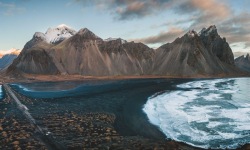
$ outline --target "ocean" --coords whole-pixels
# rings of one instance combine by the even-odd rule
[[[4,94],[2,85],[0,85],[0,99],[1,101],[4,97]]]
[[[144,106],[143,110],[147,115],[150,122],[158,127],[167,137],[175,140],[184,142],[197,147],[214,149],[223,148],[234,149],[250,142],[250,78],[229,78],[225,79],[218,79],[194,81],[176,85],[175,91],[169,91],[149,97],[148,100]]]

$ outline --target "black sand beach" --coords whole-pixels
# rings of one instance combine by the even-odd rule
[[[83,83],[80,87],[78,82],[75,83],[77,88],[70,90],[62,98],[62,93],[43,91],[38,93],[34,91],[25,91],[20,89],[15,85],[12,86],[15,93],[22,103],[28,107],[29,111],[39,125],[49,131],[49,132],[59,144],[67,149],[96,148],[125,148],[125,147],[133,149],[163,147],[167,147],[171,146],[175,147],[180,145],[165,140],[166,137],[154,126],[149,123],[146,115],[143,113],[142,108],[148,97],[156,92],[173,87],[169,83],[172,81],[168,80],[157,80],[153,79],[147,80],[140,80],[105,81],[96,83],[96,81]],[[40,84],[46,89],[54,86],[56,90],[60,89],[65,90],[65,88],[69,83],[60,84],[54,83],[47,83],[47,85]],[[12,117],[18,118],[22,118],[20,112],[13,112]],[[27,144],[23,142],[18,143],[20,148],[27,148]],[[15,110],[14,104],[9,104],[12,108],[11,109]],[[7,94],[5,99],[9,98]],[[19,116],[14,115],[19,113]],[[43,96],[48,98],[42,98]]]
[[[58,84],[63,89],[73,83],[63,83],[49,82],[42,84],[44,88],[49,87],[49,91],[31,91],[24,90],[17,85],[11,85],[14,92],[24,105],[28,107],[29,111],[39,125],[47,131],[47,136],[51,136],[54,141],[45,141],[39,136],[36,133],[18,110],[16,110],[15,105],[10,100],[8,93],[0,105],[3,110],[8,109],[1,114],[1,121],[4,122],[14,119],[27,128],[15,129],[15,133],[19,133],[23,132],[30,135],[24,139],[17,138],[20,134],[15,137],[8,135],[0,140],[1,148],[12,149],[12,148],[31,149],[38,147],[41,149],[51,149],[51,147],[55,143],[66,149],[82,149],[86,148],[105,149],[194,149],[198,149],[186,144],[169,140],[165,136],[157,127],[149,123],[147,116],[142,110],[143,106],[149,97],[158,92],[177,89],[174,85],[189,81],[190,79],[133,79],[128,80],[114,80],[95,82],[97,81],[83,83],[75,82],[75,87],[70,90],[64,91],[58,91]],[[10,128],[17,128],[14,123],[2,125],[1,135]],[[53,93],[53,86],[55,86],[57,91]],[[24,87],[30,87],[27,83]],[[34,141],[33,143],[28,141]]]

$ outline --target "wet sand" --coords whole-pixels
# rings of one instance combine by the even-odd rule
[[[173,149],[195,149],[185,144],[172,141],[170,141],[160,138],[157,140],[153,138],[147,138],[143,136],[135,135],[127,135],[120,133],[115,127],[115,123],[117,120],[115,114],[102,112],[86,113],[82,113],[78,114],[73,111],[69,112],[58,112],[56,111],[48,111],[47,113],[34,115],[36,120],[42,127],[49,131],[49,136],[53,136],[56,141],[62,147],[66,149],[83,149],[87,148],[102,149]],[[35,127],[30,124],[21,113],[20,111],[16,109],[14,105],[10,100],[8,94],[5,99],[2,101],[1,106],[8,108],[4,110],[0,120],[2,125],[0,131],[3,137],[0,141],[1,147],[3,149],[17,149],[15,150],[24,149],[50,149],[42,140],[40,136],[36,135]],[[28,106],[35,105],[33,100],[19,94],[14,93],[20,98],[22,102]]]
[[[77,81],[96,80],[115,80],[134,79],[154,79],[158,78],[167,79],[189,79],[208,78],[219,78],[238,77],[249,77],[250,75],[248,74],[240,74],[242,75],[236,74],[218,74],[213,76],[211,75],[205,75],[185,76],[170,76],[150,75],[140,75],[126,76],[122,75],[112,76],[92,76],[72,75],[48,75],[28,74],[24,74],[24,73],[18,77],[14,77],[6,76],[6,75],[2,73],[0,76],[2,80],[0,80],[0,82],[10,83],[17,82],[42,82],[53,81],[51,82],[60,81]]]
[[[100,84],[101,88],[96,85],[93,87],[88,87],[97,93],[90,92],[86,92],[79,96],[74,97],[46,99],[36,98],[29,98],[29,96],[23,95],[16,91],[13,91],[20,101],[29,108],[29,111],[35,119],[37,123],[51,133],[50,135],[54,137],[59,144],[67,149],[80,149],[87,148],[110,149],[122,149],[126,148],[133,149],[150,149],[159,148],[163,149],[168,148],[175,149],[179,147],[184,147],[188,149],[194,149],[186,144],[166,140],[164,135],[154,126],[148,123],[146,116],[142,111],[141,108],[145,101],[144,96],[147,96],[152,89],[159,90],[154,87],[160,83],[153,80],[150,83],[142,81],[137,82],[131,81],[121,81],[117,84],[105,85]],[[130,99],[126,96],[133,97],[135,96],[138,95],[138,100]],[[144,87],[149,84],[153,87],[144,89]],[[136,92],[134,89],[142,89]],[[80,91],[74,91],[78,93],[81,92],[81,88]],[[128,93],[132,90],[131,94]]]

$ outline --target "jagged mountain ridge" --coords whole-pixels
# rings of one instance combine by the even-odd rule
[[[235,65],[239,68],[244,71],[250,72],[250,57],[248,53],[245,58],[244,55],[241,56],[235,59]]]
[[[74,75],[76,74],[88,76],[103,76],[126,75],[165,75],[184,76],[207,75],[225,74],[236,73],[238,70],[234,67],[233,53],[225,39],[220,37],[215,26],[211,26],[207,29],[203,29],[198,35],[196,31],[190,31],[181,38],[177,38],[174,42],[165,44],[157,49],[155,51],[142,43],[128,42],[122,39],[114,39],[103,40],[85,27],[73,35],[57,43],[53,43],[49,42],[42,36],[35,34],[31,40],[25,45],[22,52],[9,68],[7,72],[17,71],[34,74],[65,74]]]
[[[226,38],[221,38],[217,31],[216,26],[214,25],[206,29],[207,28],[203,28],[199,34],[200,39],[201,38],[203,43],[206,48],[217,56],[221,61],[226,63],[229,64],[234,64],[234,56],[231,49],[229,45],[226,41]]]
[[[54,58],[54,62],[60,67],[57,68],[64,68],[59,71],[65,74],[74,74],[103,76],[114,75],[136,75],[143,74],[145,69],[150,62],[153,58],[144,57],[148,51],[153,52],[153,50],[141,43],[137,43],[131,42],[125,43],[120,39],[108,41],[104,41],[89,30],[85,29],[79,31],[76,35],[52,48],[50,51],[50,55]],[[135,56],[140,52],[142,56]],[[74,61],[71,59],[74,58]]]
[[[199,34],[195,31],[190,31],[180,38],[177,38],[174,42],[165,44],[160,47],[156,50],[156,55],[153,67],[153,73],[157,75],[191,76],[198,75],[196,74],[205,75],[228,74],[238,71],[234,66],[234,60],[232,51],[225,39],[220,37],[217,32],[216,26],[211,26],[207,29],[203,28]]]
[[[153,61],[153,57],[154,50],[141,43],[128,42],[124,43],[123,39],[117,39],[105,41],[86,28],[80,30],[73,36],[65,40],[58,44],[53,44],[49,43],[44,39],[42,37],[34,35],[32,39],[25,45],[23,50],[19,57],[15,60],[11,66],[9,67],[8,72],[15,71],[20,71],[25,73],[34,74],[70,74],[93,75],[97,76],[122,75],[138,75],[143,74],[149,70],[145,69],[150,67],[149,63]]]

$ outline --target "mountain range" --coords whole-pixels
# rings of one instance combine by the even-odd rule
[[[12,49],[8,50],[0,50],[0,70],[2,70],[6,68],[12,63],[15,58],[18,58],[16,57],[20,54],[21,50],[17,49]]]
[[[7,69],[7,74],[34,74],[55,75],[59,74],[64,75],[102,76],[119,76],[142,75],[177,76],[198,76],[203,75],[208,76],[229,75],[233,75],[241,73],[235,66],[234,61],[234,57],[231,49],[225,38],[220,37],[214,25],[207,28],[203,28],[198,34],[195,30],[191,30],[181,37],[176,39],[171,43],[164,44],[155,50],[142,43],[129,42],[119,38],[111,38],[104,40],[86,28],[81,29],[77,32],[73,29],[65,25],[61,25],[55,28],[49,28],[46,33],[36,32],[31,40],[26,43],[20,54]]]
[[[246,56],[243,55],[235,59],[235,62],[236,66],[242,70],[249,72],[250,72],[250,57],[248,53]]]

